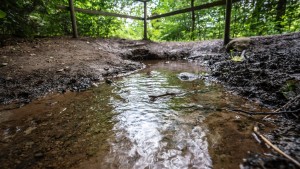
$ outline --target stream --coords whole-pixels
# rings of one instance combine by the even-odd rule
[[[256,104],[225,91],[223,87],[208,76],[209,70],[197,63],[184,61],[169,62],[146,62],[147,67],[143,70],[125,77],[114,80],[112,84],[101,84],[93,89],[79,93],[67,93],[63,95],[48,96],[16,110],[2,111],[1,130],[2,136],[0,140],[6,144],[1,144],[2,156],[0,161],[4,168],[23,166],[27,168],[42,168],[46,167],[59,168],[90,168],[155,169],[168,168],[172,169],[203,168],[237,168],[250,150],[254,150],[258,152],[266,152],[251,136],[252,120],[227,110],[236,108],[245,110],[262,111],[261,107]],[[24,114],[19,117],[13,115],[21,112]],[[18,143],[14,149],[8,147]],[[15,152],[24,155],[18,157]],[[4,158],[4,153],[9,155]]]

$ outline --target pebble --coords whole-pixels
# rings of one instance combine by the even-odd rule
[[[32,132],[32,131],[36,129],[36,127],[29,127],[24,131],[25,135],[31,134]]]
[[[94,87],[98,87],[99,86],[95,83],[90,84]]]
[[[37,153],[33,156],[36,158],[40,158],[44,157],[44,154],[42,153]]]
[[[1,66],[7,66],[9,64],[7,63],[1,63]]]
[[[63,69],[58,69],[57,72],[63,72],[65,70]]]

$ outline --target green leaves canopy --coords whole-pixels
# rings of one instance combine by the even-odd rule
[[[56,8],[59,6],[68,6],[68,0],[3,0],[0,5],[0,31],[1,33],[22,36],[59,36],[71,34],[71,25],[69,13],[68,11]],[[300,31],[300,2],[296,0],[268,0],[264,1],[258,0],[243,0],[237,3],[234,3],[232,13],[231,32],[231,36],[235,37],[286,33]],[[198,40],[223,38],[225,6],[220,6],[195,12],[195,21],[192,21],[192,13],[186,13],[164,18],[148,21],[148,33],[151,40],[162,41],[179,41]],[[90,15],[76,12],[76,17],[80,36],[105,37],[115,37],[135,39],[142,39],[143,31],[143,22],[141,21],[111,17],[107,17],[96,15]],[[75,6],[79,8],[125,14],[135,16],[143,17],[143,3],[132,0],[74,0]],[[191,7],[192,0],[153,0],[148,3],[148,16],[157,15],[180,9]],[[217,0],[194,0],[194,6],[200,5],[216,1]]]

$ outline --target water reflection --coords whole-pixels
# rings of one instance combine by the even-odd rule
[[[167,93],[182,93],[186,92],[181,86],[170,83],[169,75],[159,71],[151,71],[147,73],[141,73],[129,76],[116,83],[116,87],[113,92],[121,97],[119,99],[112,97],[111,103],[114,107],[114,111],[119,115],[114,116],[115,125],[113,128],[116,137],[111,140],[111,149],[105,161],[109,168],[120,168],[124,169],[139,168],[210,168],[212,164],[208,151],[208,144],[206,140],[206,127],[197,124],[204,118],[197,112],[187,114],[175,110],[171,108],[171,102],[172,98],[167,96],[151,102],[148,95],[157,95]]]

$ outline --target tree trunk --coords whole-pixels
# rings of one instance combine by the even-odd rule
[[[195,11],[193,10],[192,13],[192,23],[191,36],[191,40],[194,40],[195,38],[194,32],[195,30],[195,19],[196,21],[195,16]],[[191,0],[191,7],[193,8],[194,6],[194,0]]]
[[[285,15],[287,0],[279,0],[277,6],[276,11],[277,9],[276,20],[276,30],[280,33],[284,32],[283,31],[284,26],[280,23],[283,21],[283,16]]]

